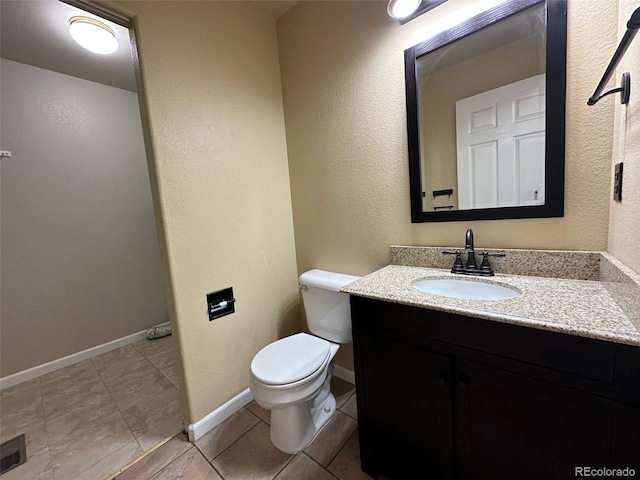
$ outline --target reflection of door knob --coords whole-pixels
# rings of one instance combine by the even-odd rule
[[[439,385],[444,386],[448,384],[449,382],[449,374],[445,372],[441,372],[443,373],[440,373],[438,381]]]
[[[467,376],[463,375],[460,375],[458,379],[458,385],[460,389],[465,389],[469,386],[470,382],[470,380]]]

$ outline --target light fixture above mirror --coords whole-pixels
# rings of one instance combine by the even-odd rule
[[[73,40],[85,49],[97,54],[110,54],[115,52],[118,48],[118,43],[116,39],[114,31],[108,26],[102,22],[93,18],[82,16],[73,16],[69,22],[69,33]]]
[[[403,19],[409,16],[415,12],[419,6],[422,0],[390,0],[387,9],[388,14],[393,18],[398,19]]]
[[[448,0],[390,0],[388,4],[387,11],[388,15],[403,24],[436,7],[447,1]]]

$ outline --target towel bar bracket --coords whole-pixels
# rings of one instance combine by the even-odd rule
[[[620,92],[621,93],[620,102],[622,104],[628,104],[630,97],[631,84],[630,77],[631,77],[630,72],[624,72],[621,79],[621,86],[617,88],[608,91],[602,94],[594,99],[593,97],[588,100],[587,104],[591,106],[598,102],[601,99],[606,96]]]

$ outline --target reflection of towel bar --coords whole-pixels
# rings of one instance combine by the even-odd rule
[[[432,191],[433,197],[434,198],[436,198],[438,196],[442,196],[447,195],[450,197],[453,193],[453,189],[445,189],[441,190],[436,190]]]
[[[454,206],[452,205],[448,205],[444,206],[435,206],[434,205],[433,210],[447,209],[451,210]]]

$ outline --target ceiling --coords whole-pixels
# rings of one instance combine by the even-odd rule
[[[277,19],[298,3],[298,0],[252,0],[251,2],[258,8],[263,11],[269,14],[272,18]]]
[[[113,29],[119,44],[118,50],[112,55],[98,55],[90,52],[81,47],[72,40],[68,32],[69,18],[79,15],[95,18],[99,17],[57,0],[32,0],[26,1],[0,0],[0,56],[3,58],[131,91],[136,90],[128,29],[103,19],[99,19]]]
[[[98,55],[85,50],[73,41],[68,32],[69,19],[74,16],[81,15],[95,18],[99,17],[57,0],[0,0],[0,56],[3,58],[131,91],[136,90],[128,29],[103,19],[99,19],[113,29],[119,44],[118,50],[113,55]],[[295,5],[299,1],[277,0],[251,0],[254,6],[276,19]]]

